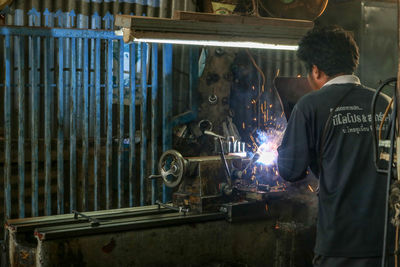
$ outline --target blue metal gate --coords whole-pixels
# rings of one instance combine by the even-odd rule
[[[193,119],[196,113],[192,111],[172,119],[172,45],[164,45],[141,43],[127,44],[111,30],[98,30],[63,28],[50,28],[49,14],[44,13],[46,27],[30,27],[6,26],[0,27],[0,47],[3,46],[4,52],[1,64],[0,99],[4,105],[0,110],[0,146],[4,146],[4,158],[0,158],[4,171],[4,218],[60,214],[78,210],[97,210],[149,204],[162,196],[163,202],[169,199],[168,191],[155,181],[147,183],[147,175],[157,172],[157,160],[159,153],[170,148],[172,143],[172,125]],[[197,54],[195,49],[191,49],[190,79],[189,92],[193,91],[196,86],[197,74]],[[35,11],[30,10],[30,25],[35,25]],[[74,26],[74,12],[70,11],[70,23]],[[108,14],[106,19],[112,24],[112,16]],[[151,191],[151,197],[146,195]]]

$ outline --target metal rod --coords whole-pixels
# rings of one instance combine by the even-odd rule
[[[172,131],[171,127],[172,109],[172,57],[172,53],[173,53],[171,44],[164,44],[163,47],[163,89],[162,94],[163,108],[162,127],[163,131],[162,136],[162,145],[163,151],[166,151],[172,147]],[[163,185],[163,203],[170,201],[171,197],[171,192],[169,188]]]
[[[76,107],[77,103],[76,98],[76,39],[71,37],[71,60],[70,83],[70,106],[69,104],[70,110],[70,144],[70,210],[71,212],[76,209]]]
[[[58,123],[57,146],[57,214],[64,214],[64,82],[63,78],[64,52],[64,38],[59,38],[58,43],[58,105]]]
[[[123,167],[122,160],[123,145],[124,135],[124,48],[125,46],[123,40],[120,40],[119,43],[119,133],[118,156],[118,168],[117,172],[118,192],[118,208],[121,208],[123,205],[123,196],[122,167]]]
[[[151,112],[151,163],[152,169],[151,173],[156,173],[158,164],[157,158],[158,156],[158,144],[157,139],[158,141],[159,131],[158,133],[159,128],[157,124],[158,120],[158,105],[157,101],[158,87],[158,44],[152,44],[152,77]],[[153,179],[152,182],[152,204],[155,204],[155,201],[158,199],[157,180]]]
[[[83,130],[82,143],[83,154],[82,155],[82,167],[83,189],[83,210],[87,211],[89,207],[88,191],[89,187],[89,172],[88,168],[89,142],[89,113],[88,115],[89,109],[89,90],[88,86],[89,80],[89,69],[88,52],[89,54],[88,47],[88,39],[85,38],[83,41],[83,121],[82,126]]]
[[[106,209],[111,209],[110,184],[111,167],[112,161],[112,112],[113,90],[113,80],[112,82],[113,75],[112,71],[113,61],[113,40],[108,40],[107,61],[107,130],[106,153]]]
[[[136,127],[135,122],[135,112],[136,82],[136,58],[135,54],[136,52],[135,45],[133,42],[130,46],[130,54],[129,52],[130,58],[130,102],[129,121],[130,121],[129,128],[130,145],[129,164],[129,206],[133,207],[134,203],[134,186],[135,178],[134,180],[135,172],[135,131]]]
[[[100,58],[100,39],[96,39],[95,42],[95,97],[95,101],[96,105],[95,110],[95,124],[94,147],[94,210],[99,210],[99,196],[98,198],[99,190],[99,176],[100,148],[101,150],[100,143],[100,129],[101,117],[100,108],[101,102],[100,104],[101,99],[100,88]]]
[[[147,106],[147,49],[148,45],[146,43],[142,43],[141,56],[141,92],[142,96],[141,107],[141,144],[140,165],[141,163],[140,172],[140,204],[141,206],[145,205],[146,195],[146,181],[145,181],[147,166]]]
[[[49,83],[50,83],[50,38],[45,38],[44,55],[44,102],[44,126],[45,145],[44,143],[45,151],[45,195],[44,199],[45,209],[45,215],[51,215],[51,101],[51,95]]]
[[[25,56],[24,53],[24,37],[18,37],[18,47],[16,50],[16,54],[18,66],[18,123],[18,159],[19,181],[19,218],[25,218],[25,146],[25,126],[24,128],[25,120],[25,100],[24,63]]]
[[[38,66],[40,58],[39,55],[40,38],[36,37],[32,37],[30,44],[31,77],[31,115],[31,193],[32,191],[31,198],[31,216],[35,217],[38,216],[38,136],[39,110],[38,105],[39,99],[38,92],[39,88],[37,86],[38,80]]]
[[[190,108],[193,113],[193,118],[194,120],[197,116],[198,110],[197,94],[198,81],[199,71],[198,67],[199,57],[199,52],[198,47],[190,47],[189,50],[189,58],[190,60],[189,65],[190,63],[189,70],[189,98]]]
[[[4,190],[5,220],[11,217],[11,185],[10,181],[11,173],[11,51],[10,36],[5,36],[4,55],[5,53],[5,84],[4,107],[4,116],[5,138],[5,151],[4,174]]]

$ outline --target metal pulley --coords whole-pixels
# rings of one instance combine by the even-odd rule
[[[158,166],[159,168],[160,175],[163,180],[164,184],[168,187],[172,188],[178,186],[182,181],[183,176],[186,171],[186,166],[187,162],[179,152],[175,150],[168,150],[161,155]]]
[[[280,18],[296,19],[313,20],[320,16],[325,10],[328,4],[328,0],[258,0],[260,12],[264,11],[267,12],[270,16]]]

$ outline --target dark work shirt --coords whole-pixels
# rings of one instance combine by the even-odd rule
[[[319,179],[319,207],[315,253],[326,256],[349,257],[363,257],[378,256],[382,254],[385,201],[386,175],[378,174],[373,163],[373,147],[371,131],[371,117],[370,107],[374,91],[361,85],[352,83],[328,85],[301,98],[294,108],[288,123],[282,143],[279,149],[278,166],[280,175],[285,179],[292,182],[300,180],[304,177],[308,166]],[[388,103],[382,96],[378,101],[377,113],[378,125]],[[320,147],[324,128],[330,113],[336,107],[333,112],[322,149]],[[322,172],[319,171],[319,159],[322,151]]]

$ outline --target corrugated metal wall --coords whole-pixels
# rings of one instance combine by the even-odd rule
[[[197,0],[103,0],[64,0],[60,1],[48,0],[33,0],[29,1],[19,0],[14,0],[10,7],[11,11],[21,10],[25,13],[31,9],[34,8],[40,12],[44,12],[46,8],[51,12],[55,12],[59,10],[63,12],[69,12],[73,9],[77,15],[90,16],[97,12],[99,16],[103,17],[108,12],[113,15],[118,14],[130,14],[141,15],[145,14],[147,16],[168,18],[171,17],[175,10],[194,11],[196,7]],[[7,23],[10,24],[10,18],[12,22],[12,16],[8,16]]]
[[[119,14],[127,14],[156,17],[169,18],[178,10],[185,11],[196,11],[197,0],[64,0],[60,1],[48,0],[33,0],[29,1],[15,0],[10,6],[10,12],[6,17],[6,25],[28,25],[41,26],[45,24],[44,20],[46,16],[40,16],[46,14],[50,21],[49,25],[56,27],[103,29],[113,29],[114,15]],[[173,93],[176,104],[174,104],[174,115],[184,112],[188,109],[187,104],[188,95],[187,90],[189,82],[188,79],[188,47],[175,45],[173,49],[174,80]],[[28,13],[33,7],[37,12],[38,21],[29,21]],[[73,22],[75,17],[76,23]]]
[[[114,14],[121,13],[161,16],[171,16],[174,10],[193,10],[195,6],[194,1],[135,1],[117,2],[63,1],[62,5],[53,1],[32,1],[28,2],[20,1],[14,1],[10,8],[10,12],[6,17],[6,21],[8,25],[68,28],[113,29]],[[180,96],[186,97],[189,83],[189,75],[185,75],[183,70],[187,71],[186,67],[189,63],[188,48],[180,47],[174,47],[174,51],[168,50],[168,54],[173,55],[174,69],[177,74],[173,77],[174,85],[169,87],[168,91]],[[76,48],[72,50],[68,41],[64,45],[65,52],[64,55],[65,81],[69,81],[74,75],[70,71],[71,59],[75,57],[70,51],[74,51],[83,56],[83,39],[78,39],[75,44]],[[49,71],[54,73],[58,63],[54,60],[55,54],[51,52],[49,58],[48,53],[44,52],[36,56],[42,60],[35,60],[36,64],[42,65],[47,54]],[[17,116],[20,112],[15,104],[24,102],[18,102],[18,97],[13,88],[11,103],[15,110],[11,114],[13,130],[16,130]],[[81,76],[84,64],[81,56],[76,56],[76,82],[82,84]],[[7,50],[13,64],[18,65],[21,59],[15,51],[15,47],[12,44]],[[93,85],[95,75],[91,75],[94,67],[93,57],[93,49],[89,49],[90,59],[90,65],[89,82]],[[53,124],[48,127],[54,131],[57,128],[55,110],[46,113],[53,119],[47,120]],[[18,180],[19,174],[11,172],[11,179],[14,184],[13,189],[16,197],[17,189],[16,184]],[[68,116],[65,116],[64,131],[67,138],[70,133],[70,128]],[[46,51],[51,51],[56,47],[53,38],[48,42],[49,46]],[[83,124],[78,123],[75,130],[78,135],[82,135]],[[102,49],[102,53],[99,60],[107,62],[107,53]],[[91,122],[89,128],[88,137],[91,138],[94,136],[93,126]],[[76,110],[78,121],[83,115],[83,110]],[[3,125],[0,125],[0,140],[4,142],[4,134],[1,130]],[[148,199],[141,199],[140,204],[141,205],[150,203]],[[0,58],[1,66],[3,66],[5,55],[1,53]],[[103,65],[99,66],[101,73],[105,74],[105,69]],[[69,103],[64,103],[66,113],[69,109]],[[53,85],[57,82],[50,77],[49,83]],[[102,110],[101,118],[105,120],[106,113]],[[152,203],[158,197],[151,194],[151,199]],[[94,46],[93,40],[89,40],[89,46],[93,48]],[[0,42],[0,51],[4,51],[3,42]],[[43,192],[40,192],[39,201],[43,201]],[[79,92],[78,101],[82,102],[83,97]],[[14,131],[11,139],[15,138],[19,134]],[[158,155],[152,155],[152,160],[158,160]],[[13,212],[13,217],[18,217],[16,208]],[[4,76],[0,77],[0,84],[3,84]],[[152,64],[153,67],[157,65],[157,58]],[[10,71],[15,75],[18,71],[14,69]],[[66,36],[69,36],[68,29],[65,30]],[[24,195],[21,195],[21,201],[24,202]],[[18,51],[24,51],[22,45]],[[28,63],[28,58],[21,57]],[[140,176],[147,177],[147,172]],[[1,116],[0,122],[4,120],[4,116]],[[119,49],[112,52],[118,54]],[[118,64],[112,67],[118,69]],[[94,106],[91,101],[88,106]],[[41,109],[44,103],[39,103]],[[111,31],[104,31],[107,35]],[[15,83],[17,83],[17,76],[15,76]],[[185,101],[177,101],[180,103],[185,103]],[[49,76],[49,74],[44,73],[44,76]],[[37,49],[43,49],[43,47],[37,47]],[[83,105],[77,105],[78,109]],[[39,125],[41,133],[43,129]],[[40,31],[40,27],[35,29]],[[22,157],[20,161],[25,161]],[[4,163],[4,158],[0,164]],[[23,46],[28,47],[27,43]],[[11,41],[14,42],[14,36]],[[93,114],[90,108],[90,114]],[[36,215],[29,213],[27,215]],[[139,68],[137,71],[142,72]],[[1,37],[1,41],[5,41]],[[185,91],[182,95],[181,91]],[[29,202],[29,198],[25,199]],[[139,205],[138,201],[135,205]]]

